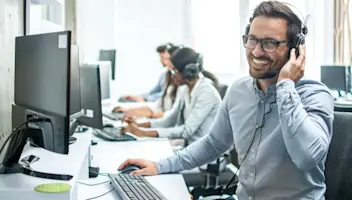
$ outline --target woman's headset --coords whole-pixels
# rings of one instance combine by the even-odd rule
[[[201,66],[203,63],[203,56],[199,53],[198,52],[198,57],[196,63],[193,63],[187,64],[182,72],[182,75],[184,79],[189,80],[193,80],[197,78],[202,69],[201,70]]]
[[[198,52],[198,57],[196,63],[190,63],[185,66],[182,72],[182,76],[184,80],[193,80],[197,78],[199,74],[202,70],[201,65],[202,67],[203,61],[203,55],[199,53]],[[183,47],[181,44],[179,47],[172,55],[173,56],[177,55],[183,48]]]

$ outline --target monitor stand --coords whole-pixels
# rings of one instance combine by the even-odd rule
[[[37,129],[28,127],[26,127],[16,132],[9,136],[12,137],[9,141],[9,143],[4,156],[3,162],[0,166],[0,174],[8,174],[21,173],[32,176],[42,178],[54,179],[59,180],[69,180],[73,178],[73,176],[64,174],[54,174],[36,171],[32,170],[29,166],[22,165],[19,163],[20,157],[28,139],[32,140],[34,144],[42,142],[43,141],[38,140],[43,134],[41,129]],[[40,144],[37,145],[40,146]]]

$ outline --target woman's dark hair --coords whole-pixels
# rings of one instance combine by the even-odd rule
[[[166,44],[158,46],[156,49],[156,52],[161,53],[163,53],[169,49],[175,47],[175,45],[171,43],[166,43]]]
[[[173,83],[173,80],[170,72],[168,71],[165,77],[165,86],[162,94],[161,105],[163,111],[165,111],[164,108],[164,99],[167,94],[168,88],[171,85],[173,85],[173,88],[170,94],[169,93],[172,103],[173,104],[176,98],[177,91],[178,87],[177,85]],[[165,45],[165,51],[166,51],[171,55],[172,55],[179,49],[183,47],[181,46],[174,46],[174,45],[167,49]]]
[[[287,20],[287,39],[291,42],[293,42],[296,35],[302,32],[302,22],[296,14],[290,9],[289,4],[276,1],[266,1],[261,3],[255,8],[255,9],[251,18],[250,19],[250,23],[254,20],[255,17],[260,16],[279,18]],[[246,34],[248,34],[250,29],[250,24],[246,27]]]
[[[173,85],[173,88],[170,94],[169,94],[171,99],[172,105],[175,101],[178,87],[175,83],[174,85],[173,81],[172,76],[170,71],[169,70],[166,74],[165,79],[165,86],[162,94],[161,101],[161,107],[163,111],[165,113],[164,104],[165,106],[164,99],[167,94],[168,88],[170,85]]]
[[[182,73],[185,67],[189,64],[193,63],[197,63],[197,62],[199,59],[200,54],[198,53],[194,50],[190,48],[185,47],[180,49],[176,52],[173,53],[171,57],[171,61],[173,65],[178,71]],[[216,77],[211,72],[204,70],[203,65],[203,63],[202,60],[199,64],[199,68],[203,75],[213,81],[213,83],[217,90],[218,88],[219,90],[219,83]]]

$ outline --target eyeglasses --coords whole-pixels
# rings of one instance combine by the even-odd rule
[[[243,46],[249,49],[255,49],[255,48],[259,41],[261,47],[265,52],[272,53],[276,51],[279,45],[283,43],[286,43],[290,40],[282,40],[266,39],[258,39],[252,36],[244,35],[243,36]]]

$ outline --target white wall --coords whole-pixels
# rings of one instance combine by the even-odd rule
[[[156,83],[160,74],[163,70],[159,61],[159,58],[155,50],[157,46],[166,42],[171,42],[178,44],[191,45],[192,39],[189,8],[189,0],[135,0],[131,1],[125,0],[77,0],[77,27],[78,41],[81,51],[84,51],[82,57],[83,61],[90,61],[98,58],[99,49],[106,48],[117,48],[116,84],[112,87],[116,88],[115,95],[146,92]]]
[[[141,0],[128,1],[124,0],[117,0],[116,23],[117,37],[116,44],[118,52],[117,83],[118,92],[121,94],[130,93],[139,93],[142,91],[148,91],[157,81],[160,74],[163,70],[160,63],[159,58],[155,50],[157,45],[167,42],[171,42],[178,44],[191,45],[192,39],[189,10],[190,8],[188,0],[153,0],[153,4],[149,1]]]
[[[0,0],[0,146],[2,146],[2,142],[4,141],[4,137],[10,133],[12,125],[11,124],[11,105],[13,101],[14,73],[14,57],[15,37],[23,34],[23,1],[19,0]]]
[[[117,0],[76,0],[77,26],[77,35],[78,43],[80,47],[81,55],[81,61],[94,61],[98,59],[100,49],[107,49],[115,47],[114,42],[115,38],[114,25],[115,24],[114,17],[114,13],[116,10],[114,2]]]

